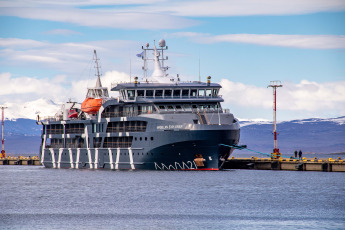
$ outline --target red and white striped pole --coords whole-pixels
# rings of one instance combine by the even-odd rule
[[[0,156],[2,157],[6,157],[4,145],[4,109],[8,108],[4,106],[2,106],[0,107],[2,111],[2,149],[1,154]]]
[[[280,81],[271,81],[271,84],[267,87],[272,87],[273,89],[273,127],[274,141],[273,158],[278,159],[280,156],[280,154],[277,143],[277,128],[276,121],[277,101],[276,92],[278,87],[282,87],[282,85]]]

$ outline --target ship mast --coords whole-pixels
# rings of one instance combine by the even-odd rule
[[[96,69],[97,73],[96,71],[97,78],[96,87],[102,87],[102,85],[100,79],[100,75],[98,61],[96,50],[94,50],[95,59]]]
[[[2,111],[2,150],[0,156],[1,157],[6,157],[5,151],[4,140],[4,110],[8,107],[2,106],[0,106],[0,107]]]

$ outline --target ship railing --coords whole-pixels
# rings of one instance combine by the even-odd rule
[[[69,128],[65,130],[65,134],[80,134],[84,133],[84,128]],[[47,133],[46,134],[48,135],[53,134],[51,135],[58,134],[64,134],[63,129],[47,129]]]
[[[84,145],[82,144],[70,144],[66,143],[66,148],[84,148]],[[64,145],[62,144],[55,144],[53,145],[47,145],[44,147],[49,148],[64,148]]]
[[[46,148],[64,148],[64,145],[62,144],[53,144],[49,145],[46,145]]]
[[[137,116],[141,114],[149,114],[154,113],[150,110],[148,111],[130,111],[114,112],[103,112],[102,115],[103,118],[118,117],[132,117]]]
[[[51,134],[63,134],[63,129],[47,129],[47,133],[48,135]]]
[[[132,143],[133,142],[104,142],[104,148],[127,148],[131,147]]]
[[[66,128],[66,134],[80,134],[84,133],[84,128]]]
[[[72,143],[74,144],[66,143],[66,148],[83,148],[83,146],[79,144],[76,144]]]
[[[119,96],[119,100],[122,101],[131,100],[129,101],[134,101],[137,99],[203,99],[218,98],[222,98],[222,95],[213,95],[209,96],[203,95],[205,96],[195,95],[196,96],[191,95],[187,95],[177,96],[171,95],[167,96],[161,95],[158,95],[154,96],[140,96],[132,97],[134,96],[128,97]]]
[[[202,109],[190,108],[188,109],[183,110],[179,109],[180,110],[172,109],[164,110],[160,110],[160,113],[164,114],[179,113],[196,113],[200,112],[211,113],[225,113],[224,110],[219,109],[219,112],[218,109],[214,109],[208,108]]]
[[[61,117],[60,115],[58,116],[49,116],[41,118],[40,119],[39,121],[44,121],[42,122],[51,121],[62,121],[63,118],[61,114]]]
[[[123,127],[107,127],[107,132],[111,133],[122,132],[144,132],[146,130],[146,126],[127,126]]]

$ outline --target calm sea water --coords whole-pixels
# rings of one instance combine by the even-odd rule
[[[53,169],[48,169],[38,166],[0,166],[0,229],[345,229],[345,173],[279,171],[232,170],[215,172],[145,171],[124,171]]]

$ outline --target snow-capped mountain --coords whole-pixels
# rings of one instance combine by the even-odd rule
[[[277,126],[278,138],[278,147],[282,153],[291,153],[295,150],[301,149],[306,152],[325,153],[345,152],[345,116],[342,117],[326,119],[318,118],[313,118],[300,120],[284,121],[278,122]],[[240,143],[248,145],[248,148],[259,151],[269,153],[273,150],[273,129],[272,122],[264,121],[254,121],[244,120],[240,121],[241,127],[241,134]]]
[[[40,99],[33,101],[27,102],[22,104],[10,103],[6,103],[7,108],[5,111],[5,118],[11,120],[15,120],[21,118],[36,120],[38,114],[40,117],[53,116],[61,107],[61,103],[56,103],[51,100],[44,98],[40,98]]]
[[[283,124],[287,122],[289,122],[299,124],[309,123],[320,122],[333,122],[338,124],[341,125],[345,124],[345,115],[344,117],[332,118],[314,118],[297,120],[285,121],[277,121],[277,124]],[[272,121],[271,121],[264,119],[239,119],[241,126],[242,127],[250,125],[255,125],[272,124]]]

